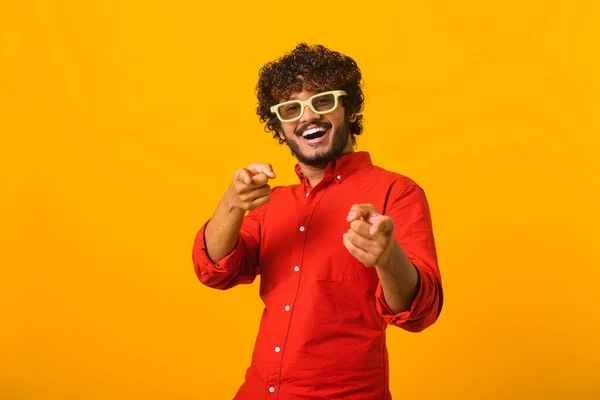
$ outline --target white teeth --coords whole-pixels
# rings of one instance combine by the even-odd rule
[[[308,135],[313,134],[320,131],[324,131],[326,130],[325,128],[317,127],[318,128],[314,128],[304,131],[302,134],[302,136],[305,137]]]

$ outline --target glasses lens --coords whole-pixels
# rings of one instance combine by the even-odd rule
[[[312,101],[312,104],[315,109],[320,112],[324,112],[329,111],[333,109],[335,105],[335,96],[332,94],[324,94],[314,98]]]
[[[278,109],[280,115],[283,120],[287,120],[292,119],[300,115],[301,111],[301,107],[300,103],[296,102],[292,103],[290,103],[280,106]]]

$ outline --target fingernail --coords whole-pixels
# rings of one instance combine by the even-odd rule
[[[354,218],[356,216],[355,212],[350,212],[348,215],[347,219],[352,218]]]

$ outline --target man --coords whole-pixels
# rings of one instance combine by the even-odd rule
[[[265,304],[251,365],[235,399],[390,399],[385,329],[388,323],[417,333],[436,321],[442,307],[442,289],[428,205],[423,190],[409,178],[372,165],[369,153],[354,152],[355,136],[361,134],[363,98],[360,71],[353,59],[322,47],[300,44],[292,52],[262,68],[257,88],[258,114],[274,137],[288,146],[298,161],[296,169],[300,184],[271,188],[267,182],[276,176],[270,164],[258,163],[239,169],[212,217],[196,235],[193,253],[196,274],[203,284],[220,290],[252,282],[260,274],[260,296]]]

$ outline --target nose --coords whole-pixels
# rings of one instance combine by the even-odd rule
[[[300,125],[311,121],[320,119],[322,115],[313,112],[311,108],[307,105],[308,106],[305,106],[303,114],[299,121]]]

